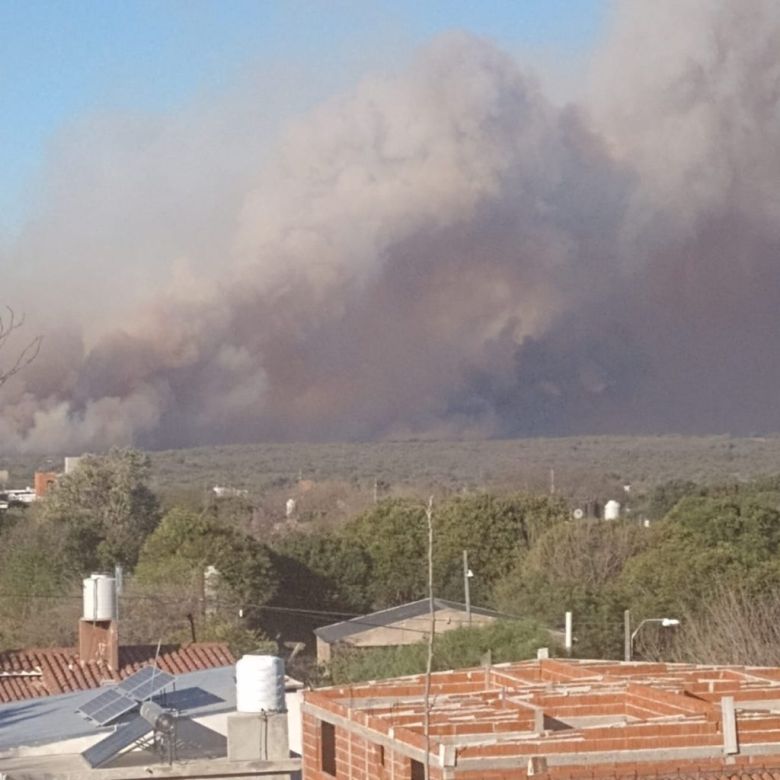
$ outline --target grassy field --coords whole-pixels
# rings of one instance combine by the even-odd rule
[[[248,489],[253,496],[295,484],[299,480],[348,482],[362,489],[372,489],[375,480],[381,480],[394,490],[433,487],[447,491],[491,486],[503,489],[548,491],[553,469],[556,492],[580,500],[613,493],[629,482],[637,492],[667,480],[681,478],[708,483],[726,479],[746,480],[761,475],[780,473],[780,436],[756,438],[659,436],[655,437],[584,437],[479,441],[394,441],[354,444],[267,444],[205,447],[151,453],[155,486],[161,490],[203,491],[216,484]],[[30,485],[35,469],[61,469],[61,457],[0,457],[0,469],[9,469],[11,487]]]

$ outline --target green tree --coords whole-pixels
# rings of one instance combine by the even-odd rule
[[[283,538],[273,549],[274,563],[280,578],[280,587],[275,603],[288,606],[359,612],[371,609],[371,561],[367,552],[362,545],[354,543],[335,533],[315,532],[311,533],[295,533]]]
[[[569,515],[568,508],[562,500],[522,494],[500,497],[485,493],[472,496],[455,498],[441,505],[435,514],[434,568],[438,595],[460,601],[464,598],[462,551],[468,550],[469,567],[475,575],[470,584],[471,597],[474,603],[484,605],[491,603],[494,586],[534,545],[542,535],[559,526]]]
[[[666,516],[683,498],[696,495],[703,495],[706,491],[695,483],[689,480],[682,480],[678,479],[668,481],[656,486],[650,493],[647,502],[647,514],[651,519],[659,520]]]
[[[262,607],[270,601],[277,589],[277,580],[269,551],[263,544],[207,511],[198,513],[185,509],[172,509],[164,517],[155,531],[147,538],[140,555],[133,582],[137,597],[131,605],[133,626],[139,634],[164,636],[175,642],[194,637],[200,641],[227,641],[236,652],[260,648],[268,640],[263,629],[265,622]],[[207,570],[214,566],[213,579],[207,580]]]
[[[566,611],[573,611],[577,654],[585,657],[618,656],[622,650],[622,612],[628,605],[619,584],[621,575],[628,562],[646,548],[652,535],[650,530],[632,523],[582,520],[558,524],[539,537],[528,553],[521,558],[511,572],[495,584],[495,602],[500,610],[513,614],[529,615],[553,625],[561,625]]]
[[[372,583],[370,557],[362,545],[344,538],[333,532],[315,532],[311,533],[293,533],[279,541],[272,550],[274,568],[279,578],[279,586],[272,605],[295,610],[288,612],[280,610],[273,617],[274,635],[278,633],[288,639],[308,641],[314,629],[343,617],[370,611]]]
[[[265,633],[259,629],[250,629],[240,621],[227,619],[223,617],[210,617],[202,621],[198,630],[198,640],[205,642],[219,642],[226,643],[235,657],[237,658],[245,654],[266,654],[275,655],[279,652],[277,642],[268,639]],[[176,639],[180,642],[186,642],[187,634],[181,633]]]
[[[0,542],[0,647],[27,645],[69,644],[73,641],[80,609],[80,577],[66,566],[62,553],[65,531],[61,526],[42,521],[33,513],[4,531]]]
[[[681,500],[664,521],[654,527],[652,542],[648,549],[627,564],[621,577],[621,585],[638,617],[654,614],[678,614],[703,602],[714,589],[733,583],[758,593],[777,584],[778,554],[780,547],[780,510],[751,495],[735,496],[691,497]]]
[[[607,591],[612,589],[628,562],[647,547],[651,534],[650,530],[632,523],[582,520],[559,524],[540,536],[536,543],[508,574],[495,585],[495,600],[500,609],[511,614],[528,614],[549,622],[561,623],[565,611],[575,611],[581,618],[585,617]]]
[[[521,555],[529,549],[541,533],[563,521],[569,513],[563,502],[543,497],[520,495],[505,497],[480,494],[442,502],[434,507],[434,579],[437,596],[463,601],[462,550],[468,550],[470,567],[476,575],[472,581],[472,596],[474,603],[489,604],[494,583],[509,571]],[[396,499],[383,502],[346,525],[344,538],[365,548],[371,560],[372,583],[369,593],[376,609],[424,597],[426,590],[426,530],[424,505],[413,501]]]
[[[212,566],[218,570],[218,601],[227,601],[247,610],[260,607],[271,599],[276,591],[277,581],[268,549],[258,541],[208,514],[179,509],[173,509],[165,515],[157,528],[147,539],[141,552],[135,574],[139,583],[157,585],[174,584],[188,588],[192,598],[203,601],[204,595],[204,577],[207,567]]]
[[[107,456],[85,456],[75,471],[61,478],[46,498],[43,509],[44,519],[64,525],[67,533],[63,543],[63,554],[69,565],[85,575],[92,569],[110,567],[117,563],[133,568],[145,539],[155,528],[159,520],[159,507],[157,499],[148,486],[150,462],[147,456],[134,450],[113,449]]]
[[[374,608],[390,606],[421,598],[425,594],[427,581],[425,511],[421,503],[404,499],[395,499],[383,502],[349,522],[344,528],[344,538],[349,543],[358,545],[366,551],[371,561],[371,582],[367,593]]]
[[[254,504],[249,497],[243,496],[234,496],[216,497],[211,493],[206,500],[203,510],[218,520],[244,533],[251,533]]]

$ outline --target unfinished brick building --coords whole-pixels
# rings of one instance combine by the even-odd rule
[[[534,775],[552,778],[731,777],[780,778],[780,668],[726,667],[592,661],[563,661],[550,659],[432,674],[428,741],[425,735],[424,676],[306,692],[303,707],[303,780],[327,780],[334,777],[358,780],[422,780],[427,746],[432,780],[506,780]]]

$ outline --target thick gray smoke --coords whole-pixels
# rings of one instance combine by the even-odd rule
[[[545,96],[535,79],[490,43],[456,33],[433,42],[401,76],[365,79],[347,96],[333,100],[289,129],[271,156],[261,96],[243,102],[238,95],[174,118],[92,118],[70,132],[54,153],[40,211],[2,259],[13,294],[38,322],[52,322],[40,360],[2,388],[0,439],[5,450],[76,450],[129,442],[152,447],[266,439],[353,439],[406,435],[452,436],[658,431],[716,432],[780,429],[780,410],[774,401],[780,377],[775,344],[780,323],[780,200],[775,187],[780,178],[780,7],[772,0],[737,3],[706,0],[619,3],[609,38],[597,54],[590,96],[579,105],[558,107]]]

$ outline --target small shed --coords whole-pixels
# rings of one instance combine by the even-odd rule
[[[321,664],[330,661],[335,645],[343,645],[354,647],[382,647],[415,644],[428,637],[430,626],[430,615],[429,598],[419,600],[318,628],[314,631],[317,641],[317,659]],[[469,625],[476,627],[483,626],[508,617],[498,612],[473,606],[470,610],[470,618],[465,604],[438,598],[434,598],[435,633],[441,633]]]

